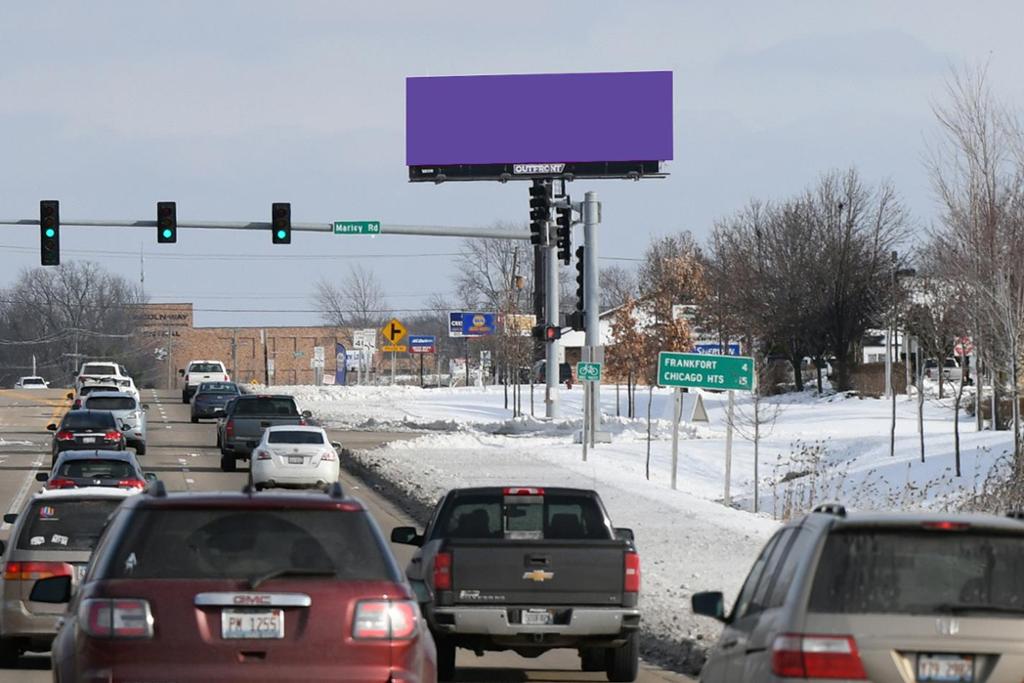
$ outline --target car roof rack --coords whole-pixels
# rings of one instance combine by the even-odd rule
[[[344,498],[344,493],[340,482],[335,482],[327,489],[327,494],[332,498],[336,499],[340,499]]]
[[[812,512],[816,513],[832,515],[839,517],[847,517],[847,512],[845,506],[839,503],[824,503],[813,508]]]
[[[146,494],[153,497],[162,498],[167,496],[166,484],[160,480],[155,480],[148,485],[145,490]]]

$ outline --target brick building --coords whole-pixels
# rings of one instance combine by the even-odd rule
[[[333,377],[336,369],[335,345],[338,341],[351,349],[351,335],[348,330],[331,327],[194,327],[193,306],[189,303],[161,303],[143,305],[137,316],[139,331],[150,339],[165,367],[157,386],[165,388],[180,388],[179,371],[192,359],[214,359],[223,361],[235,381],[247,383],[254,380],[263,384],[269,380],[270,384],[314,384],[314,370],[309,366],[316,346],[324,347],[325,365],[323,375]]]

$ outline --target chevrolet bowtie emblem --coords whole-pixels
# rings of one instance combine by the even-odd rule
[[[535,582],[543,582],[554,578],[554,573],[548,571],[537,569],[539,570],[528,571],[523,574],[523,580],[529,580]]]

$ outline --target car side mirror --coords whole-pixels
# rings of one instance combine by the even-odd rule
[[[710,617],[722,622],[726,622],[723,592],[718,591],[712,592],[701,592],[693,594],[691,598],[692,611],[696,614]]]
[[[179,369],[178,372],[179,376],[184,376],[185,374],[185,370],[183,369]]]
[[[4,541],[0,540],[0,556],[2,556],[5,551],[6,547],[6,545]]]
[[[69,400],[73,400],[74,398],[74,394],[70,392],[66,394],[66,398]]]
[[[423,542],[423,537],[417,531],[415,527],[395,527],[391,532],[391,542],[399,544],[417,546],[421,546]]]
[[[66,575],[47,578],[36,581],[32,589],[28,601],[53,604],[69,603],[71,598],[71,577]]]
[[[37,472],[35,476],[35,480],[39,482],[44,482],[48,481],[49,477],[49,473],[45,472]]]
[[[157,481],[158,481],[158,477],[154,472],[149,472],[144,474],[144,478],[147,483],[151,483]]]
[[[57,429],[57,425],[53,423],[50,424],[45,428],[49,431],[56,431]]]
[[[632,542],[636,539],[635,538],[634,531],[630,528],[619,527],[614,529],[615,536],[617,539]]]
[[[126,424],[122,424],[121,429],[123,431],[129,431],[132,429],[131,425]]]
[[[343,445],[339,442],[331,442],[332,447],[337,451],[339,451],[339,452],[343,450]]]
[[[142,409],[145,410],[149,410],[149,405],[147,404],[142,404]]]
[[[215,409],[213,415],[217,418],[226,417],[226,411],[222,409]]]
[[[5,513],[3,516],[3,522],[9,524],[13,524],[16,522],[18,515],[17,513]]]
[[[303,411],[302,410],[301,416],[304,418],[308,419],[312,417],[312,415],[311,411],[307,410]]]

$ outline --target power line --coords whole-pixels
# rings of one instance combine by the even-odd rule
[[[252,254],[248,255],[208,253],[169,253],[163,254],[146,252],[147,259],[202,261],[241,261],[318,260],[357,259],[397,259],[435,257],[452,257],[462,255],[457,252],[415,253],[361,254],[354,253],[332,254],[317,253],[313,254],[296,254],[283,252],[279,254]],[[61,251],[65,253],[98,256],[103,258],[126,259],[136,260],[138,255],[106,250],[72,249],[65,248]],[[14,251],[26,253],[38,253],[38,248],[0,244],[0,248],[6,251]]]

